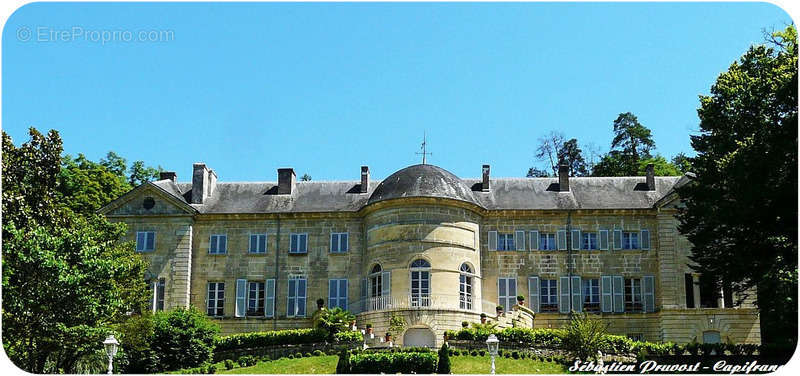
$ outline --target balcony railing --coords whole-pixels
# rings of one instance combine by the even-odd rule
[[[427,295],[385,296],[363,299],[349,304],[350,311],[355,313],[393,309],[458,309],[472,311],[477,311],[478,309],[473,300],[473,296],[446,295],[436,294],[434,295]]]

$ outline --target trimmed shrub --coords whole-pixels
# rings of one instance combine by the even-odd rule
[[[158,368],[161,372],[200,366],[211,361],[214,349],[215,337],[219,330],[218,325],[209,319],[206,315],[195,308],[191,307],[159,312],[153,315],[153,331],[149,346],[158,358]]]
[[[312,353],[306,353],[305,352],[304,357],[311,357],[313,356]]]
[[[325,342],[328,334],[324,329],[314,328],[309,328],[305,329],[298,329],[244,333],[216,338],[216,351],[224,351],[248,348],[254,348],[285,344],[304,344]]]
[[[436,372],[437,356],[434,352],[372,352],[354,354],[350,356],[350,371],[357,374],[400,373],[407,373],[429,374]]]
[[[295,355],[294,354],[290,354],[286,357],[289,359],[294,359],[295,357]]]
[[[471,356],[476,356],[478,355],[478,351],[476,350],[471,350],[470,353]]]
[[[312,353],[313,356],[321,356],[325,354],[320,350],[318,348],[316,351],[315,349]]]
[[[486,354],[486,350],[480,350],[479,353],[480,356],[485,356]]]
[[[206,367],[206,374],[215,374],[217,370],[217,367],[214,363],[210,364]]]
[[[441,374],[450,374],[451,370],[451,365],[449,357],[449,348],[446,342],[445,342],[440,349],[438,353],[438,362],[437,366],[436,373]]]
[[[226,370],[231,370],[235,368],[235,364],[233,360],[229,359],[226,359],[224,362],[224,367],[225,365]]]
[[[334,341],[339,342],[363,342],[364,338],[363,339],[363,334],[359,331],[341,331],[334,334]]]
[[[256,365],[257,361],[257,360],[254,356],[250,355],[244,355],[246,356],[241,356],[237,361],[240,367],[247,367],[251,366]]]

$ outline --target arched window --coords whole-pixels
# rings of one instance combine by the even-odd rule
[[[416,259],[411,264],[411,294],[410,298],[412,307],[426,307],[430,306],[430,263],[423,259]]]
[[[472,284],[473,276],[473,271],[467,263],[463,263],[460,268],[459,300],[461,309],[472,310],[472,292],[473,288]]]
[[[376,264],[372,269],[369,276],[370,298],[380,298],[382,294],[382,269],[380,265]],[[371,306],[375,306],[372,303]]]

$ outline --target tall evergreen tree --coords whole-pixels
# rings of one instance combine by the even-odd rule
[[[680,230],[693,244],[691,259],[700,273],[717,277],[718,284],[725,280],[736,292],[744,294],[757,288],[757,304],[761,314],[762,342],[775,342],[786,339],[793,343],[797,340],[797,218],[798,191],[797,162],[797,87],[797,31],[791,26],[768,37],[770,44],[753,46],[717,78],[710,95],[700,97],[700,135],[692,136],[691,143],[697,154],[691,166],[698,177],[678,191],[686,207],[680,214]]]

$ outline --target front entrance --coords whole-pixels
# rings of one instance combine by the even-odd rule
[[[406,330],[403,339],[403,346],[426,347],[435,347],[435,335],[433,331],[428,328],[410,328]]]

